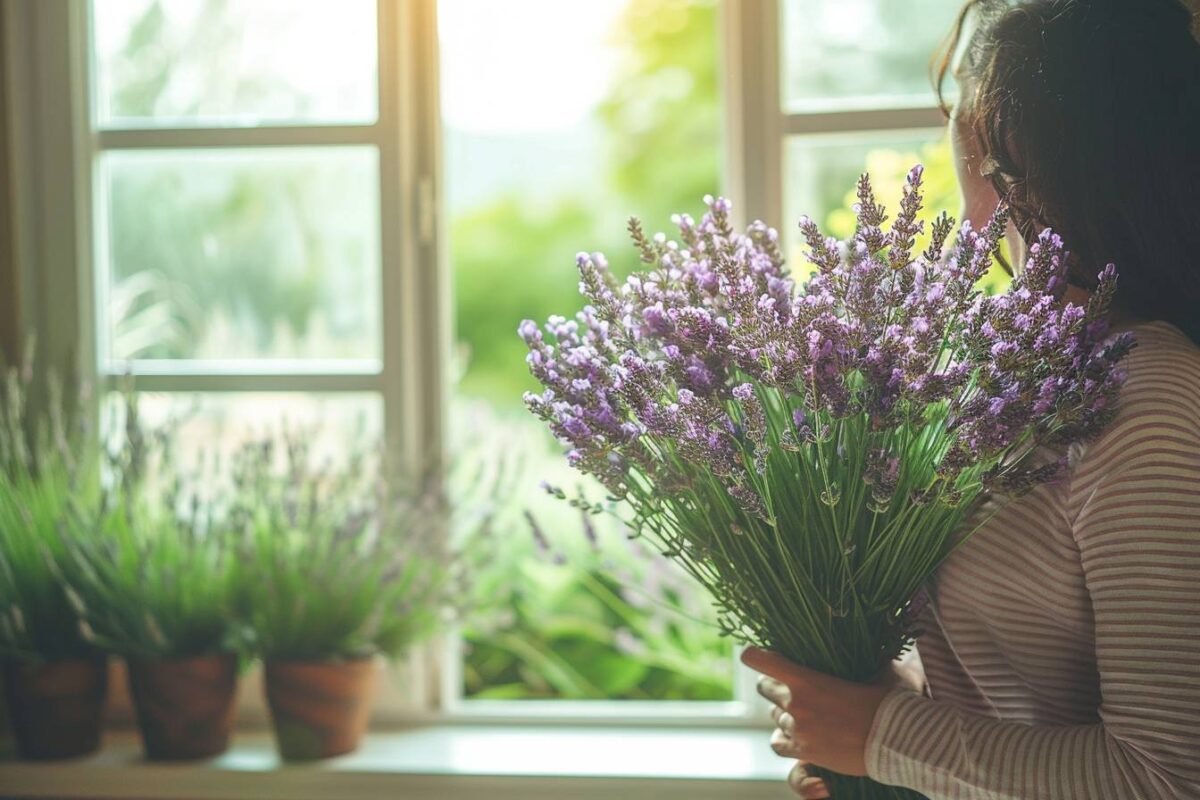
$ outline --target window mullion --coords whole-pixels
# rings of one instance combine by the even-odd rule
[[[243,377],[292,375],[300,378],[325,375],[336,376],[377,376],[380,372],[380,362],[373,359],[319,359],[135,359],[128,361],[115,360],[101,363],[102,373],[108,375],[208,377],[215,376]]]
[[[177,149],[217,147],[222,148],[239,148],[289,146],[322,146],[380,144],[384,135],[382,123],[364,125],[305,125],[258,127],[213,127],[209,128],[179,127],[159,127],[100,129],[93,134],[96,147],[101,150],[168,148]]]
[[[784,116],[781,110],[779,36],[779,0],[759,0],[754,3],[726,0],[721,5],[721,15],[726,140],[724,190],[734,201],[734,213],[742,224],[752,219],[781,220],[783,213],[783,170]],[[737,709],[736,716],[743,721],[759,718],[753,677],[748,669],[734,662],[734,697]]]
[[[758,0],[754,3],[726,0],[722,5],[721,25],[723,42],[726,149],[724,191],[734,199],[734,216],[743,221],[755,219],[778,220],[782,213],[782,118],[779,85],[779,0]]]
[[[838,134],[932,128],[938,128],[944,124],[945,118],[941,110],[935,106],[918,107],[880,108],[819,111],[787,114],[782,117],[782,131],[784,135]]]
[[[413,402],[405,395],[409,388],[404,374],[409,336],[407,321],[411,314],[411,293],[407,288],[408,252],[411,229],[406,198],[408,175],[404,163],[403,147],[409,136],[404,127],[411,123],[401,107],[405,93],[401,71],[402,53],[408,48],[402,40],[401,11],[395,4],[383,2],[378,5],[379,100],[380,158],[381,285],[380,290],[382,309],[382,369],[387,447],[393,457],[412,457],[403,449],[410,444],[408,433]]]
[[[384,374],[403,400],[404,453],[419,464],[428,464],[440,454],[446,391],[443,383],[449,345],[448,302],[440,248],[440,112],[438,102],[436,0],[415,0],[402,4],[380,3],[381,35],[381,123],[386,129],[381,160],[383,196],[385,329]]]
[[[380,183],[383,327],[383,365],[381,375],[388,451],[410,470],[422,470],[433,464],[442,450],[441,383],[448,344],[442,334],[446,321],[439,262],[437,213],[438,179],[436,139],[438,130],[435,0],[413,0],[404,3],[380,2],[378,6],[379,33]],[[393,709],[402,704],[418,715],[436,713],[438,685],[436,644],[415,648],[404,665],[401,694],[390,680],[382,704]]]
[[[379,375],[363,374],[231,374],[227,373],[193,374],[150,374],[123,375],[113,374],[103,378],[108,388],[117,389],[128,387],[140,391],[178,393],[243,393],[266,392],[357,393],[382,391],[383,381]]]

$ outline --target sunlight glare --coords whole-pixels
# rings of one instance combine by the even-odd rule
[[[475,133],[503,133],[565,131],[577,126],[590,114],[609,88],[619,55],[609,40],[610,33],[629,0],[589,0],[585,2],[564,2],[560,0],[440,0],[438,7],[443,66],[443,114],[448,127]]]

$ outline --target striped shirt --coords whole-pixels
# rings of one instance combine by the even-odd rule
[[[927,675],[929,696],[895,689],[879,708],[867,746],[868,773],[877,780],[918,790],[931,798],[1106,800],[1200,797],[1200,350],[1175,328],[1157,321],[1134,329],[1139,345],[1124,362],[1129,374],[1115,421],[1096,441],[1071,447],[1068,479],[1039,489],[1002,510],[944,563],[932,581],[919,653]]]

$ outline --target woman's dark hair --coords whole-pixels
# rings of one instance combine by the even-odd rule
[[[1121,312],[1140,319],[1169,321],[1200,343],[1200,44],[1193,35],[1191,15],[1178,0],[968,0],[935,66],[938,92],[941,98],[953,56],[963,47],[957,79],[965,94],[958,114],[977,138],[983,158],[982,170],[1011,208],[1013,221],[1027,242],[1043,227],[1054,228],[1073,251],[1070,282],[1090,289],[1104,264],[1115,263],[1119,273],[1118,303]]]

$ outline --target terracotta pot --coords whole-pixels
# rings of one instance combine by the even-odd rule
[[[378,662],[373,658],[336,662],[267,661],[264,670],[265,691],[273,722],[280,756],[289,761],[320,759],[348,753],[356,749],[367,727],[372,698],[378,675]]]
[[[237,658],[231,654],[172,659],[127,659],[130,690],[146,756],[149,760],[190,760],[212,757],[227,750],[234,721],[237,678]]]
[[[72,758],[89,754],[97,749],[100,741],[108,678],[107,659],[101,655],[96,657],[32,664],[6,663],[3,672],[4,692],[17,753],[21,758],[40,760]]]

